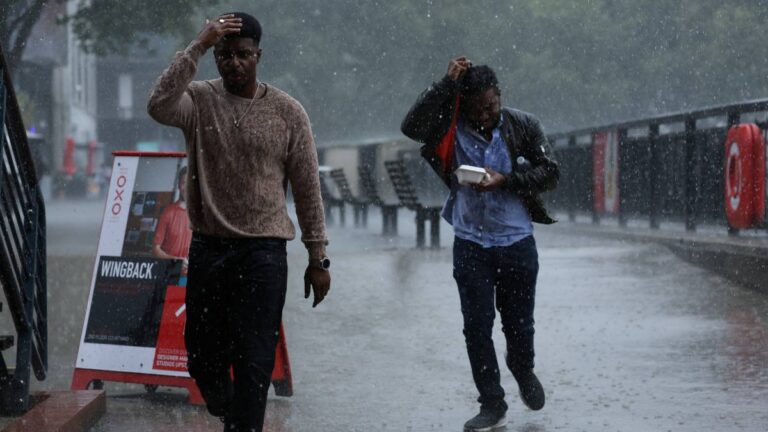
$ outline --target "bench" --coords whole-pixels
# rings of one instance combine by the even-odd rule
[[[330,225],[334,224],[333,210],[334,208],[338,209],[340,226],[345,226],[345,203],[340,194],[337,187],[330,174],[333,168],[325,166],[321,166],[319,169],[321,196],[322,196],[325,213],[326,222]]]
[[[374,173],[365,167],[359,165],[358,169],[361,182],[361,189],[371,203],[381,208],[383,224],[382,233],[385,236],[396,236],[398,231],[397,222],[398,209],[401,207],[400,203],[394,204],[389,203],[385,200],[377,187],[378,183]]]
[[[417,248],[425,248],[426,221],[430,221],[430,247],[437,250],[440,246],[440,237],[439,232],[441,205],[431,204],[427,203],[414,182],[409,172],[406,161],[402,159],[384,161],[387,171],[396,193],[402,205],[407,208],[416,212],[416,244]]]
[[[370,202],[366,197],[358,197],[353,194],[348,180],[342,168],[335,168],[330,171],[330,176],[335,183],[341,197],[341,200],[351,205],[353,209],[354,223],[354,227],[367,227],[368,209]]]

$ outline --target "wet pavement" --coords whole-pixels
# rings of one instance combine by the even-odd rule
[[[768,431],[768,296],[740,287],[705,270],[689,265],[661,246],[570,233],[566,224],[558,227],[535,227],[541,266],[536,307],[536,369],[546,389],[547,405],[539,412],[528,411],[519,400],[511,373],[501,374],[509,408],[507,431],[530,432],[559,431]],[[413,212],[400,212],[400,236],[394,239],[381,238],[378,212],[373,210],[369,228],[330,229],[333,284],[329,298],[315,310],[303,296],[302,274],[306,256],[298,240],[289,244],[289,289],[284,319],[294,378],[294,397],[269,399],[266,430],[273,432],[328,431],[461,431],[463,423],[477,412],[476,395],[464,347],[458,296],[452,276],[450,228],[442,225],[441,250],[414,250]],[[98,202],[54,202],[48,205],[49,241],[50,378],[33,386],[39,389],[68,389],[80,334],[103,205]],[[186,391],[162,388],[155,394],[147,394],[142,386],[107,383],[108,409],[93,431],[220,431],[222,425],[202,409],[185,404]],[[499,356],[503,355],[503,338],[498,324],[494,338]]]

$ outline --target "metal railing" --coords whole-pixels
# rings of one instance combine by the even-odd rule
[[[38,380],[45,380],[48,366],[47,329],[46,230],[44,201],[39,189],[32,156],[27,142],[25,130],[3,53],[0,47],[0,129],[0,150],[2,154],[2,164],[0,168],[0,281],[16,332],[16,358],[15,367],[8,367],[4,357],[0,355],[0,411],[7,414],[25,412],[29,407],[29,395],[30,377],[32,371]],[[12,336],[0,336],[0,347],[7,348],[13,344]]]
[[[687,231],[693,231],[702,223],[727,227],[724,204],[724,144],[729,127],[740,123],[747,115],[768,112],[768,98],[653,117],[553,134],[548,136],[554,146],[557,159],[561,166],[561,180],[558,189],[546,195],[552,209],[567,212],[572,220],[579,214],[590,214],[596,224],[603,216],[615,217],[622,226],[631,218],[647,219],[651,228],[658,228],[662,221],[683,222]],[[613,215],[602,211],[596,205],[594,159],[595,136],[607,132],[615,133],[618,138],[618,209]],[[767,122],[764,118],[755,122],[764,130]],[[729,232],[736,233],[735,229],[729,228]]]

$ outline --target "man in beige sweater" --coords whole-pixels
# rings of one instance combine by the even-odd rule
[[[330,287],[329,260],[324,252],[327,241],[319,181],[317,156],[308,118],[301,104],[282,91],[257,80],[256,69],[261,57],[261,26],[254,17],[242,12],[221,16],[207,23],[195,40],[183,52],[179,52],[155,85],[148,104],[149,114],[160,123],[181,128],[186,138],[189,172],[187,183],[189,216],[193,232],[189,260],[185,341],[188,353],[188,369],[201,391],[210,413],[223,418],[226,431],[261,431],[287,286],[286,241],[295,238],[295,229],[286,210],[286,187],[290,181],[303,241],[309,253],[309,264],[305,273],[305,299],[314,290],[314,307],[323,300]],[[199,60],[211,48],[221,79],[193,82]],[[234,381],[230,380],[230,366],[234,372]]]

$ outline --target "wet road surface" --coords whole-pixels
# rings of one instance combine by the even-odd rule
[[[768,297],[740,287],[705,270],[687,264],[662,247],[572,234],[564,224],[556,228],[535,227],[541,266],[536,307],[536,370],[546,389],[547,404],[541,412],[528,411],[519,400],[513,378],[505,370],[501,377],[509,405],[507,431],[530,432],[559,431],[768,431]],[[333,284],[329,298],[315,310],[303,296],[302,277],[306,254],[298,241],[289,243],[289,287],[284,319],[294,378],[294,397],[269,399],[266,430],[273,432],[328,431],[461,431],[463,423],[477,412],[476,394],[465,352],[457,291],[452,276],[450,227],[442,226],[442,250],[415,251],[411,212],[400,212],[401,236],[391,241],[378,236],[381,226],[374,210],[368,229],[330,229]],[[34,388],[68,388],[80,333],[103,204],[90,202],[74,205],[60,202],[49,206],[50,378]],[[106,383],[109,410],[92,431],[220,431],[221,423],[200,408],[184,404],[185,391],[163,388],[149,396],[141,386]],[[500,360],[503,353],[503,338],[497,321],[494,338]]]

